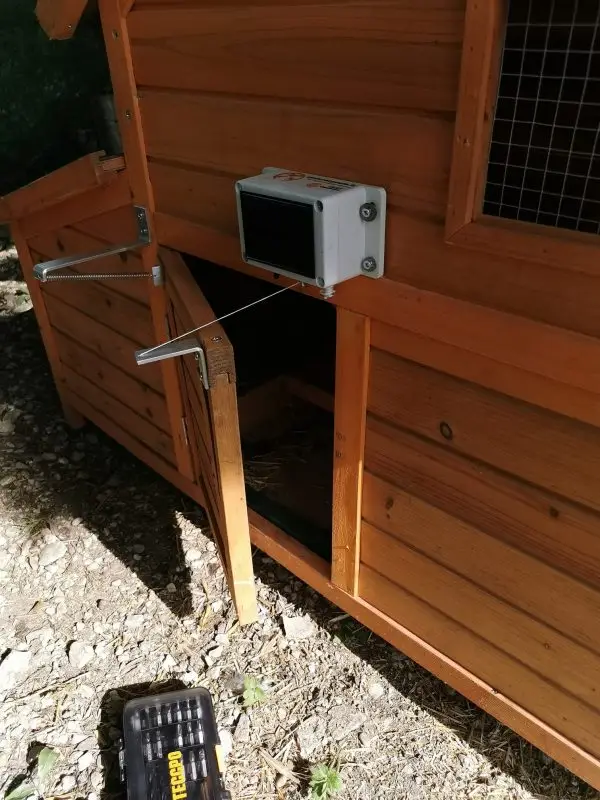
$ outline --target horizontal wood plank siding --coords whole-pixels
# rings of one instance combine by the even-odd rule
[[[451,450],[482,461],[565,497],[600,510],[597,476],[600,472],[600,430],[512,399],[378,350],[373,350],[371,362],[372,366],[369,405],[373,413],[399,427],[411,430],[431,440],[444,444]]]
[[[453,110],[456,104],[456,74],[458,70],[462,35],[462,15],[455,3],[447,3],[447,8],[423,8],[401,4],[395,5],[373,1],[353,3],[342,10],[333,4],[280,5],[267,16],[260,6],[186,8],[174,13],[170,7],[133,11],[128,21],[138,85],[145,86],[269,96],[284,99],[291,97],[323,102]],[[361,30],[360,58],[357,58],[356,30]]]

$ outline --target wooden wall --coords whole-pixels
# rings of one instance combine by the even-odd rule
[[[600,279],[569,269],[477,253],[444,244],[444,232],[464,19],[464,0],[220,0],[136,0],[127,20],[161,243],[235,268],[240,266],[233,182],[271,165],[383,185],[388,191],[386,278],[376,282],[360,278],[339,288],[333,302],[372,318],[359,596],[532,715],[520,731],[547,747],[543,726],[600,758],[600,633],[600,501],[596,486],[600,467],[600,320],[597,310]],[[575,769],[583,769],[562,744],[551,751]]]
[[[52,339],[58,355],[59,387],[64,400],[80,413],[156,468],[176,466],[161,373],[156,364],[139,369],[134,360],[134,351],[155,341],[149,304],[149,281],[142,279],[97,281],[61,281],[39,284]],[[131,203],[73,224],[38,232],[29,219],[20,224],[29,235],[26,241],[34,263],[61,257],[65,254],[92,252],[135,238]],[[139,255],[105,257],[93,263],[93,271],[118,273],[142,271]],[[91,272],[89,265],[70,270],[71,274]]]

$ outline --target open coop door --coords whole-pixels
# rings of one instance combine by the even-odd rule
[[[215,315],[180,255],[164,249],[161,253],[166,283],[167,313],[169,336],[174,339],[208,323],[214,323],[203,329],[172,342],[136,353],[139,365],[176,356],[185,417],[183,421],[190,450],[192,480],[198,487],[220,555],[240,622],[244,624],[256,620],[257,610],[238,416],[233,348],[223,328],[215,321]]]

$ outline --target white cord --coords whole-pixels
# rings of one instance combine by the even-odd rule
[[[268,295],[257,300],[198,327],[144,351],[144,356],[149,354],[165,345],[170,344],[187,337],[203,329],[265,301],[282,293],[298,286],[305,286],[300,281],[293,284]]]

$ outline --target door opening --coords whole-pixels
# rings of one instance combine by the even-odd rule
[[[250,507],[323,558],[331,560],[334,419],[333,414],[335,369],[336,308],[323,301],[290,291],[222,321],[222,325],[233,346],[236,370],[239,417],[247,501]],[[274,284],[186,255],[185,260],[195,280],[217,317],[274,292]]]

